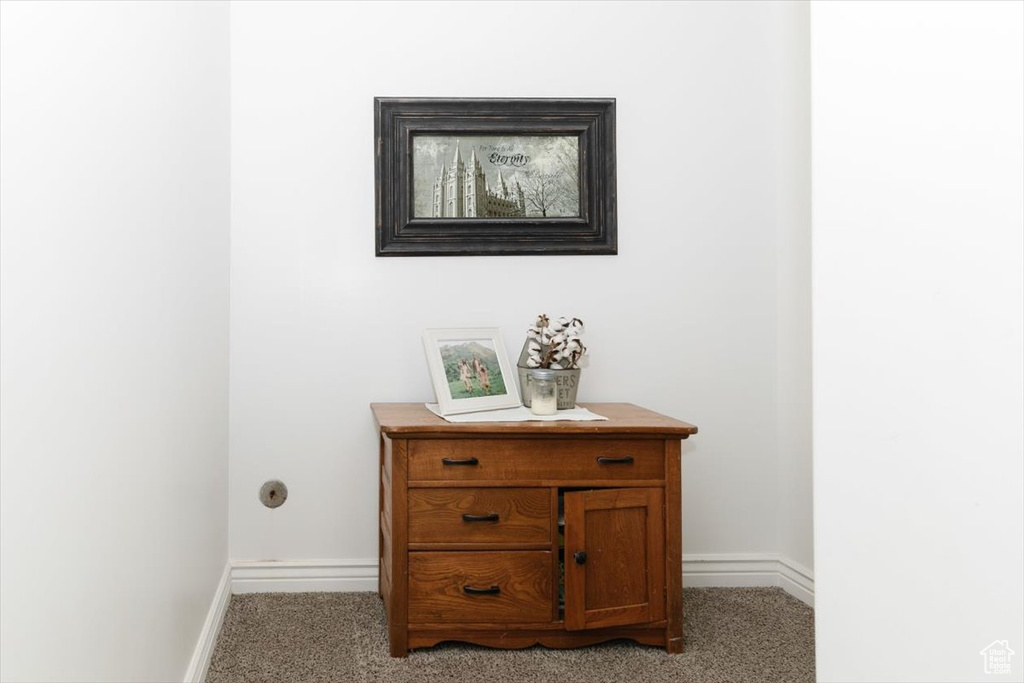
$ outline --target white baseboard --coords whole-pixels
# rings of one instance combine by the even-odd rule
[[[683,554],[683,581],[685,587],[760,587],[777,585],[778,561],[774,555],[723,555],[719,554],[691,555]]]
[[[232,563],[231,587],[234,594],[265,592],[335,592],[376,591],[378,587],[378,563],[374,560],[338,560],[262,561],[238,561]]]
[[[235,561],[226,566],[217,588],[184,679],[185,683],[201,683],[205,678],[224,617],[232,594],[268,592],[343,592],[376,591],[378,586],[378,566],[375,560],[337,560],[269,561]],[[779,587],[810,606],[814,606],[814,579],[811,571],[787,558],[774,554],[683,555],[683,586],[688,587]]]
[[[810,606],[814,606],[814,584],[812,572],[789,559],[776,554],[723,554],[683,555],[683,583],[685,587],[778,587]]]
[[[263,592],[322,592],[377,591],[378,569],[376,560],[329,560],[232,562],[231,591],[237,594]],[[779,587],[812,607],[814,600],[813,576],[810,571],[791,561],[776,554],[683,555],[683,585],[687,587]]]
[[[814,606],[814,585],[813,572],[805,567],[785,557],[779,557],[780,568],[779,575],[779,587],[783,588],[786,592],[812,607]]]
[[[200,683],[205,680],[219,632],[230,600],[232,584],[232,567],[227,563],[217,587],[184,679],[185,683]]]

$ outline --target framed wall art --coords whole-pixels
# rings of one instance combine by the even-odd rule
[[[375,97],[376,256],[558,254],[616,254],[615,99],[451,99]]]
[[[446,415],[513,407],[521,405],[516,382],[516,370],[510,363],[498,328],[455,328],[451,329],[429,329],[424,332],[423,341],[440,414]]]

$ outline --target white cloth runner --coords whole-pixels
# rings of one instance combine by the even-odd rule
[[[535,421],[584,421],[607,420],[607,418],[594,413],[578,405],[574,409],[559,410],[553,415],[538,416],[533,414],[529,408],[522,406],[511,408],[459,414],[445,416],[440,414],[438,404],[424,404],[430,411],[449,422],[454,423],[516,422]]]

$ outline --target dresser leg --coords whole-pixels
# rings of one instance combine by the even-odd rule
[[[666,475],[665,506],[666,550],[665,559],[666,565],[666,615],[668,623],[666,630],[666,651],[671,654],[681,653],[683,649],[683,615],[682,554],[681,453],[681,442],[677,440],[665,440],[665,469]]]
[[[396,629],[391,629],[389,633],[389,642],[390,656],[394,658],[404,658],[408,656],[407,637],[407,633],[404,632],[398,633]]]

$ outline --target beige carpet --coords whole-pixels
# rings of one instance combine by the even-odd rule
[[[538,647],[521,650],[496,650],[477,646],[446,643],[431,649],[414,651],[406,660],[389,658],[382,603],[374,592],[233,595],[206,680],[210,683],[305,682],[393,682],[498,683],[547,680],[556,683],[619,683],[636,681],[694,683],[777,681],[781,682],[814,682],[814,611],[777,588],[712,588],[684,590],[684,653],[672,656],[657,648],[619,641],[573,650],[549,650]]]

